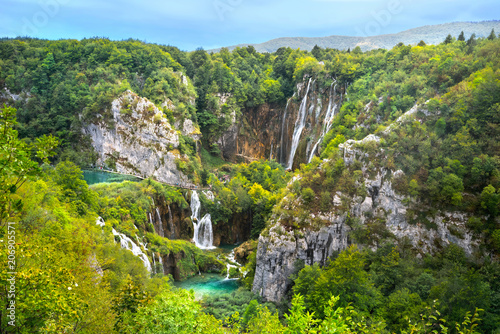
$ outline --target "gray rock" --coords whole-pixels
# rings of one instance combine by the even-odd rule
[[[179,183],[190,184],[188,178],[177,169],[175,161],[179,158],[188,158],[182,156],[177,149],[179,145],[179,133],[171,126],[161,110],[148,100],[140,97],[128,90],[121,96],[112,102],[111,112],[113,116],[112,127],[102,121],[97,121],[83,127],[83,132],[90,136],[94,148],[98,155],[98,163],[102,164],[111,157],[116,160],[116,170],[122,173],[138,175],[144,177],[152,177],[158,181],[172,184]],[[195,128],[192,122],[184,121],[183,130],[195,140],[199,140],[199,130]],[[127,109],[123,106],[131,106]]]

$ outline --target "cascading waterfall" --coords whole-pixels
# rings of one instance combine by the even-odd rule
[[[159,230],[159,235],[162,237],[164,237],[164,233],[163,224],[160,213],[158,207],[156,207],[157,219],[158,217],[160,229]]]
[[[193,240],[194,240],[196,246],[201,249],[214,249],[213,242],[213,232],[211,218],[211,214],[206,214],[200,221],[200,213],[201,205],[197,191],[193,191],[191,198],[191,206],[192,214],[191,218],[193,222],[194,232]]]
[[[239,264],[238,263],[235,259],[235,255],[234,248],[227,257],[228,262],[227,265],[227,272],[225,280],[229,280],[230,278],[230,268],[236,268],[240,266],[238,265],[230,264],[233,263]]]
[[[143,252],[141,248],[134,243],[130,238],[123,234],[118,232],[117,232],[113,227],[112,232],[114,236],[118,236],[120,239],[120,243],[122,248],[129,250],[136,256],[137,256],[141,259],[144,264],[144,265],[149,272],[153,271],[152,270],[151,264],[147,255]]]
[[[295,127],[292,139],[292,142],[290,154],[287,167],[290,170],[293,166],[294,157],[297,149],[302,132],[305,126],[307,113],[307,100],[312,79],[310,77],[307,88],[306,93],[301,103],[298,117],[295,124]]]
[[[163,259],[160,253],[159,255],[159,263],[161,268],[162,274],[165,274],[164,269],[163,263]]]
[[[206,214],[200,221],[197,228],[195,228],[194,237],[195,243],[198,248],[205,249],[214,249],[213,242],[213,234],[211,218],[211,214]]]
[[[170,228],[171,230],[171,234],[170,239],[174,239],[175,237],[175,227],[173,223],[173,221],[171,209],[169,205],[168,204],[169,221]]]
[[[335,82],[330,86],[329,103],[328,108],[325,116],[321,135],[311,151],[309,156],[308,163],[310,163],[319,145],[322,141],[324,137],[331,129],[333,120],[336,114],[338,106],[337,104],[334,105],[333,103],[336,86]]]
[[[153,269],[153,274],[156,274],[156,263],[155,258],[155,254],[153,251],[152,256],[153,262],[153,266],[152,271]]]

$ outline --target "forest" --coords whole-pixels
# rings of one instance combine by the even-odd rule
[[[500,333],[500,38],[493,30],[488,38],[449,36],[439,45],[404,45],[369,51],[314,48],[311,52],[283,47],[273,53],[259,53],[251,46],[209,53],[201,49],[188,53],[171,46],[149,44],[135,40],[114,41],[104,38],[76,40],[0,39],[0,196],[1,290],[0,333],[441,333]],[[170,125],[189,118],[202,131],[199,142],[179,132],[178,153],[185,156],[175,164],[195,185],[212,190],[214,200],[199,192],[203,213],[209,213],[216,230],[231,230],[236,221],[244,221],[247,234],[241,266],[229,272],[238,281],[239,289],[229,294],[196,298],[193,292],[175,287],[174,282],[207,272],[225,273],[227,262],[218,253],[201,250],[187,238],[167,238],[158,234],[150,216],[158,202],[178,211],[185,235],[192,233],[193,220],[189,216],[191,190],[164,184],[153,179],[87,185],[81,171],[97,163],[97,155],[90,139],[81,128],[98,119],[113,127],[111,102],[128,90],[158,105]],[[283,110],[289,101],[298,100],[298,88],[312,78],[323,92],[336,86],[344,100],[320,145],[318,156],[291,171],[275,160],[225,161],[218,140],[235,122],[260,106]],[[296,236],[320,229],[328,223],[319,218],[333,212],[347,216],[349,247],[333,253],[324,266],[296,259],[285,296],[278,302],[271,302],[251,290],[257,266],[260,238],[274,238],[276,226]],[[399,239],[379,216],[355,217],[350,199],[370,197],[364,179],[381,171],[388,172],[395,195],[401,197],[411,224],[435,232],[437,212],[463,213],[465,229],[450,229],[451,236],[475,244],[472,252],[455,243],[433,242],[432,252],[422,251],[409,235]],[[120,245],[121,235],[135,241],[152,267],[148,271],[142,259]],[[177,277],[165,273],[155,258],[176,256]],[[361,153],[351,162],[345,157],[346,145]],[[15,274],[15,291],[10,290],[13,270]],[[378,137],[376,141],[362,140],[370,135]],[[407,112],[418,106],[414,115]]]

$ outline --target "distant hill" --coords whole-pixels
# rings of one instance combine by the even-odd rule
[[[281,47],[290,47],[294,49],[311,50],[316,45],[325,48],[333,48],[342,50],[359,46],[364,51],[381,48],[389,49],[401,42],[405,44],[417,44],[422,40],[429,44],[438,44],[444,41],[444,40],[449,33],[456,38],[463,30],[467,39],[474,33],[479,37],[487,37],[493,28],[497,34],[500,33],[500,21],[496,20],[494,21],[472,22],[457,22],[419,27],[394,34],[390,34],[366,37],[340,36],[335,35],[324,37],[287,37],[274,39],[260,44],[243,44],[226,47],[230,50],[240,47],[251,45],[259,52],[274,52]],[[217,52],[221,49],[214,49],[209,51]]]

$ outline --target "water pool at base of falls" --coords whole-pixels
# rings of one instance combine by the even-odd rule
[[[227,272],[223,272],[219,274],[209,273],[201,273],[201,275],[196,275],[183,281],[173,282],[176,287],[194,291],[195,297],[197,300],[202,299],[204,295],[214,296],[231,293],[239,288],[238,279],[227,279]],[[221,245],[213,252],[221,252],[225,257],[229,257],[232,253],[232,252],[239,244],[235,245]]]

